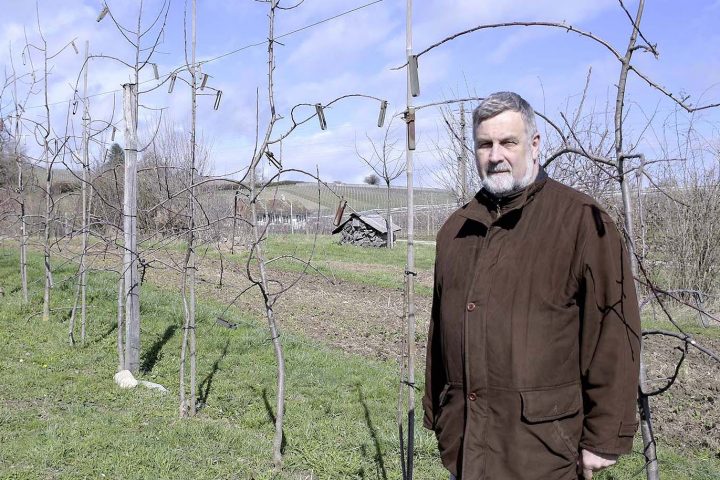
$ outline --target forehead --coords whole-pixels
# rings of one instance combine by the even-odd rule
[[[521,136],[525,135],[525,127],[522,116],[520,112],[512,111],[508,110],[483,121],[479,124],[475,132],[477,137],[482,137]]]

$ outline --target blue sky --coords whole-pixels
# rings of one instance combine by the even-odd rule
[[[592,67],[589,104],[599,113],[613,100],[620,64],[601,46],[562,30],[534,27],[514,27],[473,33],[446,44],[420,57],[421,95],[414,100],[417,105],[500,90],[516,90],[540,110],[559,121],[559,112],[574,106]],[[388,99],[390,113],[405,109],[405,72],[391,69],[405,62],[405,1],[383,0],[367,6],[372,0],[307,0],[297,9],[278,13],[276,34],[290,32],[355,8],[359,10],[282,38],[276,49],[275,89],[278,112],[286,117],[293,104],[327,102],[343,94],[360,93]],[[670,91],[688,94],[692,103],[720,103],[720,0],[688,0],[681,5],[675,0],[647,1],[641,32],[652,43],[658,43],[659,58],[637,51],[636,66]],[[415,52],[451,34],[480,24],[508,21],[563,21],[602,37],[624,53],[632,26],[616,0],[470,1],[415,0],[413,28]],[[254,143],[256,91],[260,94],[260,122],[266,120],[266,48],[263,44],[205,63],[202,70],[212,76],[208,84],[224,91],[219,111],[213,111],[213,97],[200,97],[198,126],[211,148],[214,174],[240,171],[247,163]],[[378,103],[364,99],[349,99],[326,111],[328,130],[322,132],[315,120],[296,130],[282,145],[285,166],[319,171],[324,179],[358,183],[370,172],[355,155],[355,147],[367,149],[366,133],[378,139],[383,132],[377,128]],[[91,54],[113,55],[128,60],[131,53],[124,39],[107,18],[98,24],[95,20],[102,4],[97,0],[39,0],[40,23],[53,53],[74,38],[82,54],[85,40],[89,40]],[[206,61],[250,44],[262,42],[267,36],[267,6],[250,0],[198,0],[198,58]],[[674,112],[673,103],[631,74],[628,86],[628,136],[641,135],[648,115],[655,119],[640,147],[652,158],[665,154],[659,146],[666,135],[661,126]],[[30,1],[0,0],[0,63],[9,72],[10,43],[18,74],[29,71],[20,58],[24,28],[31,43],[39,43],[35,3]],[[116,62],[99,58],[89,65],[90,110],[94,119],[104,118],[121,126],[121,96],[118,90],[128,81],[129,70]],[[69,48],[50,61],[49,95],[56,131],[63,133],[67,109],[83,58]],[[420,184],[432,187],[437,163],[436,144],[445,145],[436,108],[418,111],[417,177]],[[179,83],[171,95],[164,86],[143,96],[142,103],[151,109],[141,113],[141,128],[150,129],[157,123],[157,108],[176,125],[189,124],[189,89]],[[183,27],[184,1],[173,0],[163,41],[154,57],[162,76],[183,63]],[[109,0],[108,5],[120,22],[135,27],[139,7],[138,0]],[[693,118],[708,136],[716,135],[717,112],[706,112]],[[162,4],[161,0],[144,1],[145,26]],[[155,85],[150,66],[142,72],[143,88]],[[2,116],[10,115],[12,102],[6,92],[2,99]],[[30,107],[43,103],[39,94],[27,101]],[[40,108],[28,108],[28,117],[43,113]],[[634,14],[638,2],[628,1],[625,6]],[[686,124],[690,117],[680,114],[677,121]],[[79,132],[79,115],[70,118]],[[287,125],[281,121],[276,131],[283,132]],[[37,67],[41,56],[32,54]],[[26,137],[30,150],[34,139]]]

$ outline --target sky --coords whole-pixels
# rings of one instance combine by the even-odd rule
[[[343,95],[360,94],[388,100],[388,118],[405,110],[406,88],[405,64],[406,46],[406,2],[398,0],[305,0],[299,7],[277,13],[275,56],[274,89],[277,112],[284,117],[277,125],[272,138],[289,129],[290,109],[299,104],[326,104]],[[420,95],[412,101],[417,106],[505,90],[517,91],[539,111],[561,123],[560,112],[572,112],[577,104],[591,70],[586,107],[601,116],[614,104],[620,64],[607,49],[590,40],[557,28],[515,26],[480,31],[459,37],[419,57]],[[131,70],[121,62],[134,63],[133,49],[109,16],[97,23],[101,0],[0,0],[0,64],[7,78],[18,77],[18,97],[27,99],[25,117],[40,121],[44,112],[44,90],[41,83],[28,92],[31,67],[42,77],[42,38],[47,41],[50,58],[47,94],[56,136],[79,135],[81,114],[68,114],[74,95],[82,96],[81,71],[86,40],[92,57],[88,64],[89,111],[96,131],[106,122],[118,126],[115,141],[123,145],[121,85],[130,81]],[[198,131],[211,152],[212,174],[235,176],[247,166],[254,145],[258,118],[261,135],[268,119],[267,70],[268,4],[249,0],[197,0],[197,57],[209,77],[208,86],[223,91],[219,109],[214,111],[215,93],[207,88],[198,99]],[[633,58],[638,69],[674,94],[688,95],[691,104],[720,103],[720,0],[687,0],[656,0],[646,3],[640,31],[659,50],[659,57],[638,50]],[[518,21],[564,22],[599,36],[624,54],[632,27],[618,0],[539,0],[533,1],[415,0],[412,15],[413,52],[418,52],[449,35],[483,24]],[[356,155],[369,149],[368,136],[378,142],[385,131],[377,126],[379,101],[362,97],[352,97],[338,101],[325,111],[328,129],[323,131],[315,118],[295,130],[281,143],[284,167],[319,172],[323,180],[359,183],[371,172]],[[164,31],[150,61],[157,64],[160,80],[155,80],[151,64],[141,70],[140,131],[147,137],[157,126],[161,116],[179,131],[190,124],[190,88],[180,80],[168,94],[167,75],[185,63],[184,35],[190,36],[190,1],[171,0]],[[644,138],[638,146],[650,158],[671,154],[661,148],[668,142],[668,124],[696,123],[705,136],[716,138],[719,113],[711,110],[690,116],[678,113],[672,101],[630,73],[626,105],[628,138]],[[449,148],[438,108],[428,107],[417,110],[416,185],[437,186],[438,148]],[[161,0],[145,0],[142,5],[143,49],[153,46],[160,23],[153,23],[165,2]],[[108,0],[107,4],[117,22],[134,32],[138,22],[140,0]],[[6,88],[0,100],[0,118],[15,114],[10,88]],[[109,145],[110,133],[94,135],[92,154],[98,158]],[[397,148],[404,149],[404,124],[396,117],[390,137],[398,139]],[[37,148],[31,124],[23,128],[28,151]],[[315,112],[311,106],[299,106],[294,111],[299,118]],[[638,2],[627,0],[624,5],[634,14]]]

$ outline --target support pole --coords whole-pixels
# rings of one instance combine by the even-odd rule
[[[125,346],[125,369],[137,374],[139,368],[140,346],[140,307],[139,302],[140,286],[138,272],[139,257],[137,243],[137,109],[138,105],[137,90],[137,83],[123,84],[123,110],[125,122],[125,135],[124,196],[123,215],[124,249],[123,266],[125,297],[125,325],[126,329]]]
[[[85,48],[84,76],[83,89],[83,104],[84,104],[82,121],[83,127],[83,161],[82,204],[82,249],[80,269],[81,321],[81,339],[83,343],[86,338],[86,303],[87,281],[87,254],[89,229],[88,200],[88,184],[90,180],[89,169],[89,110],[87,90],[88,74],[89,41],[85,41]]]
[[[408,60],[407,77],[407,103],[406,116],[407,124],[406,159],[407,193],[407,264],[405,273],[407,284],[407,345],[408,359],[407,368],[408,398],[407,459],[406,463],[407,473],[407,480],[413,480],[414,440],[415,408],[415,313],[414,290],[415,270],[414,247],[414,206],[413,183],[413,151],[415,147],[414,117],[411,82],[411,73],[410,62],[412,58],[412,0],[407,0],[406,19],[406,56]]]
[[[458,158],[458,164],[460,176],[459,180],[460,182],[460,186],[461,204],[464,204],[468,200],[467,181],[467,159],[465,150],[466,146],[466,132],[465,113],[464,102],[461,102],[460,107],[460,133],[461,145],[459,145]]]

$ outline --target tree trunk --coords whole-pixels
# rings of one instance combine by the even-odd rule
[[[15,141],[14,146],[15,160],[18,172],[17,186],[18,190],[18,199],[20,211],[20,264],[21,286],[24,304],[28,303],[27,261],[27,245],[28,241],[24,186],[23,168],[24,166],[19,150],[19,142]],[[19,104],[17,94],[17,79],[13,72],[13,83],[16,119],[15,130],[15,138],[20,139],[20,127],[21,125]]]
[[[626,84],[632,56],[634,51],[644,7],[644,0],[640,0],[638,7],[633,29],[625,56],[622,60],[622,65],[620,74],[614,115],[615,137],[614,145],[617,162],[617,172],[621,190],[624,220],[624,227],[626,234],[626,244],[631,263],[631,269],[633,277],[637,277],[637,259],[635,254],[632,201],[625,171],[625,161],[623,157],[623,113]],[[646,471],[648,480],[659,480],[659,475],[655,447],[655,442],[652,436],[652,431],[649,421],[650,417],[649,400],[641,392],[639,405],[641,422],[641,429],[643,433],[644,452],[647,466]],[[647,382],[645,363],[641,354],[640,363],[639,384],[642,388]]]
[[[43,312],[42,317],[43,321],[48,321],[50,316],[50,291],[53,285],[51,266],[50,243],[50,226],[52,210],[51,182],[52,180],[52,164],[50,159],[49,145],[47,139],[44,146],[45,150],[46,161],[45,163],[47,170],[45,186],[45,207],[44,227],[43,244],[44,264],[45,280],[43,300]]]
[[[391,212],[391,194],[390,183],[386,181],[387,189],[387,202],[386,215],[387,237],[387,248],[394,248],[394,242],[392,225]]]
[[[255,253],[257,258],[260,274],[260,285],[265,303],[266,315],[277,362],[277,394],[275,424],[275,433],[272,452],[274,465],[277,470],[282,466],[282,448],[285,395],[285,368],[284,355],[279,333],[272,306],[273,301],[269,293],[264,254],[262,250],[262,239],[258,227],[257,218],[255,178],[256,161],[254,163],[250,177],[251,214],[255,244]]]
[[[71,344],[75,344],[74,335],[75,323],[78,301],[81,306],[81,341],[84,343],[86,336],[86,301],[87,279],[87,252],[89,225],[88,224],[88,194],[89,172],[89,155],[88,151],[89,145],[89,113],[87,93],[88,56],[89,42],[86,42],[85,51],[83,105],[83,116],[82,120],[83,128],[83,138],[82,143],[83,153],[82,157],[83,169],[81,191],[81,206],[82,210],[81,215],[82,222],[81,233],[82,243],[79,270],[78,287],[74,304],[71,313],[69,325],[69,335]]]

